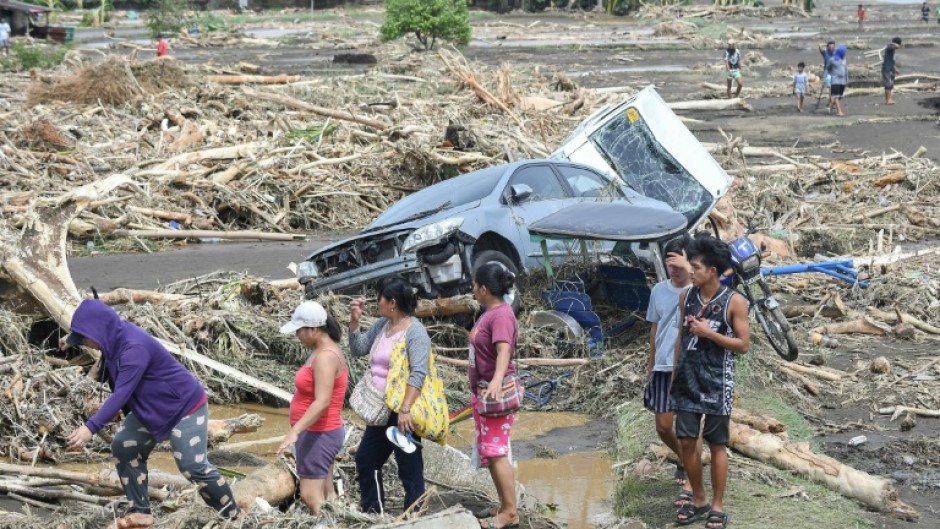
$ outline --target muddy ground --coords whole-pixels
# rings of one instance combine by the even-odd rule
[[[925,156],[940,162],[937,119],[940,98],[936,91],[896,94],[897,105],[888,107],[879,93],[845,99],[846,118],[838,118],[815,106],[815,98],[807,98],[805,112],[797,113],[788,86],[797,61],[807,62],[809,72],[819,73],[821,61],[815,46],[829,38],[849,45],[850,87],[877,87],[877,59],[863,56],[863,51],[878,48],[897,35],[910,44],[897,53],[902,73],[940,74],[940,47],[935,46],[940,29],[935,20],[926,27],[918,21],[918,4],[877,3],[868,6],[868,23],[860,32],[854,20],[855,3],[840,1],[823,4],[812,17],[745,18],[697,21],[701,33],[720,34],[741,27],[780,39],[754,47],[742,42],[743,52],[758,51],[768,62],[744,69],[745,95],[755,111],[684,113],[697,121],[689,126],[701,141],[723,142],[720,131],[745,138],[751,146],[800,146],[834,158],[854,159],[863,153],[876,154],[898,150],[910,155],[921,145],[929,148]],[[696,99],[719,94],[701,86],[703,82],[722,84],[721,48],[690,49],[665,42],[649,45],[650,20],[596,16],[515,14],[502,17],[475,15],[475,39],[464,51],[468,58],[493,66],[505,61],[548,76],[559,70],[582,86],[594,87],[655,85],[666,100]],[[865,516],[874,527],[933,528],[940,513],[940,419],[920,418],[914,430],[901,432],[898,425],[847,394],[844,401],[833,401],[802,413],[818,431],[817,440],[825,452],[865,471],[897,479],[902,498],[922,513],[918,523],[900,521],[875,514]],[[159,254],[107,255],[76,258],[69,261],[78,286],[149,288],[218,269],[245,271],[271,278],[288,277],[285,265],[302,257],[336,234],[318,234],[305,243],[262,243],[199,245]],[[328,75],[368,72],[368,67],[333,64],[333,57],[348,51],[329,40],[314,21],[309,31],[283,35],[279,48],[182,49],[174,54],[183,61],[229,69],[242,60],[259,64],[265,73]],[[894,342],[849,338],[837,350],[808,350],[808,354],[823,356],[827,365],[848,370],[878,354],[925,362],[936,354],[936,341]],[[519,444],[530,455],[571,448],[577,436],[584,450],[603,445],[609,430],[600,425],[588,435],[559,435],[549,437],[559,444],[545,447],[546,440]],[[350,32],[369,31],[382,16],[376,10],[349,20]],[[848,448],[846,440],[863,433],[870,441],[858,448]],[[371,39],[352,37],[358,52],[368,53]],[[774,520],[790,527],[810,527],[813,523],[799,520]],[[552,26],[551,32],[537,35],[537,24]],[[572,117],[572,127],[582,118]]]

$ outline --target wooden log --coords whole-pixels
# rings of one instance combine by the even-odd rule
[[[356,116],[348,112],[330,109],[314,105],[284,95],[258,91],[242,88],[245,95],[263,100],[281,104],[288,107],[310,112],[320,115],[337,119],[361,124],[381,131],[387,129],[391,126],[384,122],[372,119]]]
[[[123,495],[123,488],[119,480],[100,477],[96,475],[73,471],[62,470],[57,468],[34,467],[25,465],[17,465],[5,463],[0,463],[0,474],[14,476],[32,476],[58,479],[93,486],[110,491],[117,495]],[[163,501],[169,497],[169,493],[151,486],[149,492],[151,498]]]
[[[781,434],[786,432],[786,425],[772,417],[752,413],[738,407],[734,407],[731,416],[731,420],[738,423],[747,425],[763,433]]]
[[[907,520],[917,520],[919,515],[913,508],[900,500],[891,480],[871,475],[841,463],[830,457],[813,453],[807,443],[799,443],[787,442],[774,435],[760,432],[746,425],[732,422],[730,426],[730,447],[747,456],[772,465],[781,469],[791,471],[827,487],[878,511]]]
[[[907,323],[918,329],[931,334],[940,335],[940,328],[929,324],[918,319],[908,314],[899,312],[892,313],[873,308],[869,308],[868,313],[875,317],[888,323],[898,323],[900,322]]]
[[[238,145],[214,148],[177,155],[156,166],[151,170],[162,171],[173,170],[193,164],[208,160],[226,160],[235,159],[253,156],[260,146],[258,143],[253,142]]]
[[[895,406],[878,410],[880,414],[892,414],[891,420],[894,421],[899,417],[908,413],[925,417],[940,418],[940,409],[937,410],[904,406]]]
[[[817,327],[812,331],[824,334],[849,334],[856,333],[878,335],[884,335],[890,332],[890,328],[867,317],[860,317],[858,319],[846,322],[833,323]]]
[[[53,489],[33,487],[0,481],[0,491],[8,493],[16,493],[31,497],[44,499],[67,500],[73,500],[100,505],[104,505],[113,501],[112,498],[108,498],[81,493],[70,489]]]
[[[421,318],[429,318],[450,316],[460,314],[473,314],[479,310],[479,304],[471,294],[454,296],[449,298],[440,298],[431,300],[423,299],[419,300],[415,314]]]
[[[806,391],[814,396],[820,396],[822,393],[818,385],[803,375],[789,368],[789,365],[780,363],[777,366],[782,373],[799,382]]]
[[[210,444],[216,444],[226,442],[235,434],[256,432],[265,422],[265,418],[257,414],[243,414],[237,417],[221,420],[209,420],[208,425],[208,440]]]
[[[211,75],[206,77],[208,81],[220,84],[231,85],[254,84],[287,84],[299,81],[301,76],[281,74],[272,76],[250,75]]]
[[[163,293],[154,291],[120,288],[113,291],[99,294],[99,299],[104,303],[110,305],[135,304],[165,304],[190,299],[188,296],[183,295]],[[91,296],[86,294],[86,298]]]
[[[828,318],[838,318],[846,316],[846,313],[835,306],[827,305],[821,308],[815,305],[788,305],[783,307],[784,315],[788,318],[794,318],[804,316],[815,317],[817,313],[821,316]]]
[[[191,214],[145,208],[131,205],[127,207],[128,210],[151,217],[164,220],[172,220],[188,224],[192,223],[192,216]]]
[[[252,230],[236,231],[189,230],[156,229],[152,230],[134,230],[120,229],[113,232],[115,236],[134,237],[153,239],[182,239],[199,238],[241,240],[293,241],[298,240],[303,240],[307,237],[302,234],[272,233],[262,232]]]
[[[264,466],[232,485],[232,489],[236,502],[243,511],[248,511],[256,505],[256,498],[261,498],[271,505],[276,506],[294,497],[297,487],[293,475],[288,466],[283,462],[279,461]]]
[[[833,370],[826,370],[819,368],[811,367],[793,363],[786,363],[786,367],[794,371],[821,379],[831,381],[836,381],[841,380],[845,373],[840,373]]]
[[[673,111],[704,110],[713,110],[717,111],[730,110],[736,110],[753,111],[753,107],[743,98],[733,98],[729,99],[717,99],[695,100],[671,102],[667,104]]]

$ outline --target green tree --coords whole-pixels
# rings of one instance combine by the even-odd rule
[[[386,18],[380,30],[382,41],[389,41],[413,33],[424,49],[432,49],[438,39],[446,40],[465,45],[470,39],[471,31],[466,0],[386,0]]]
[[[152,38],[156,38],[164,34],[178,34],[183,28],[187,28],[190,26],[192,19],[190,12],[190,4],[188,0],[158,0],[154,9],[148,10],[146,24]]]

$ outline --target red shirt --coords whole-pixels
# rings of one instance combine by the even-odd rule
[[[857,11],[857,15],[859,20],[863,20],[865,16],[865,11],[863,8],[859,8]]]
[[[160,57],[166,56],[168,53],[168,48],[166,42],[162,39],[158,41],[157,52],[157,56]]]
[[[339,428],[343,425],[341,414],[348,383],[348,370],[344,364],[342,371],[335,379],[329,405],[323,414],[307,431],[316,432],[332,431]],[[295,378],[295,392],[292,398],[289,411],[289,421],[291,425],[296,424],[303,416],[315,400],[315,379],[313,370],[310,365],[306,364],[297,371]],[[337,351],[332,352],[339,355]]]

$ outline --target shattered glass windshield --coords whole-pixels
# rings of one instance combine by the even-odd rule
[[[607,123],[591,135],[591,140],[608,162],[629,186],[644,196],[665,202],[675,210],[685,215],[691,225],[706,213],[712,202],[712,195],[657,142],[649,128],[632,108]],[[633,120],[629,119],[632,110]]]

